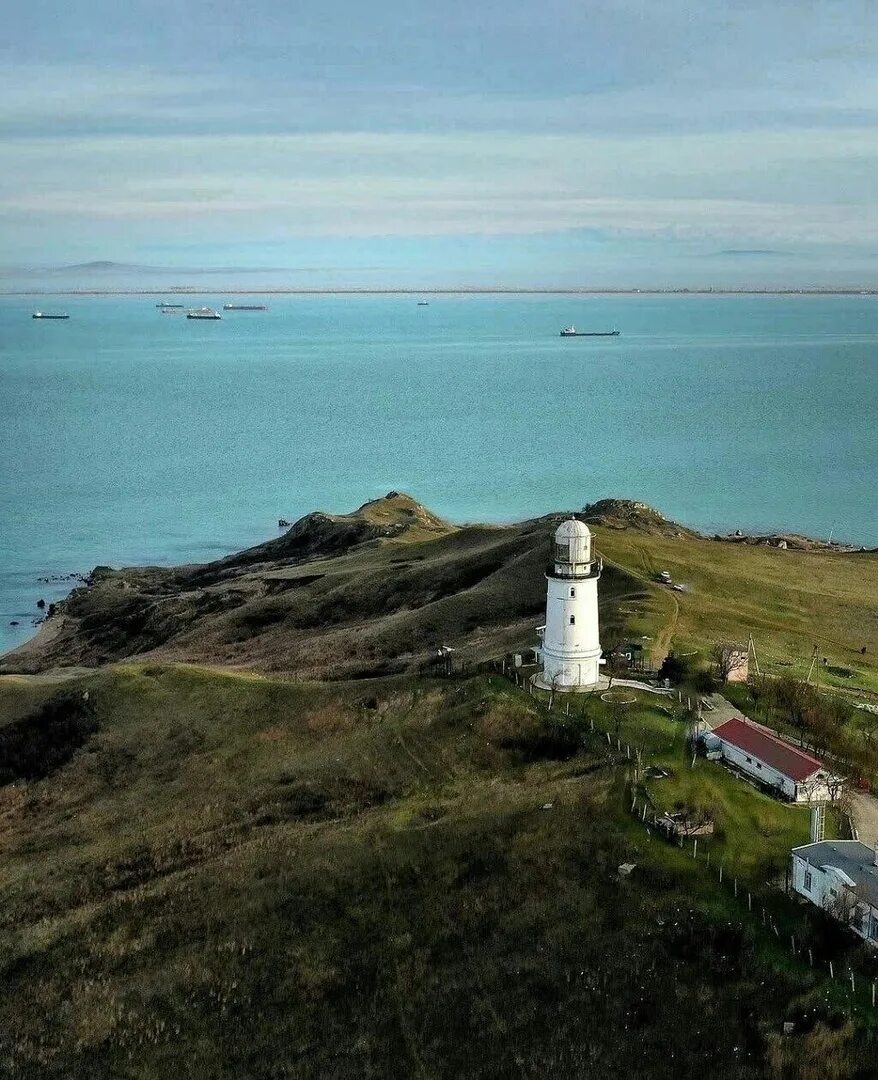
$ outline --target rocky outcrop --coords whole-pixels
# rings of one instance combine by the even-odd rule
[[[864,547],[847,544],[835,540],[827,541],[791,533],[746,534],[740,531],[727,535],[715,535],[714,540],[726,543],[768,546],[784,550],[811,551],[824,551],[844,553],[863,552],[870,550]]]
[[[586,505],[579,516],[587,523],[614,529],[633,529],[651,534],[672,537],[697,537],[696,532],[672,521],[644,502],[618,499],[604,499]]]

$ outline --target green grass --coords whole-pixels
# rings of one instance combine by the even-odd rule
[[[610,732],[610,745],[615,749],[617,717],[620,743],[642,751],[644,766],[657,766],[669,772],[667,777],[644,779],[643,786],[656,809],[661,812],[687,807],[706,812],[715,821],[716,837],[700,841],[703,851],[711,847],[719,858],[735,865],[743,876],[764,877],[768,866],[784,868],[791,847],[809,841],[809,809],[788,804],[773,798],[728,772],[722,765],[699,756],[694,759],[687,742],[687,725],[672,701],[628,690],[624,692],[637,700],[618,711],[597,697],[574,699],[571,712],[588,731],[592,719],[599,732]],[[597,739],[598,746],[607,740]]]
[[[70,763],[43,781],[0,789],[0,972],[0,1056],[9,1077],[152,1078],[185,1070],[191,1078],[588,1076],[761,1077],[782,1019],[821,986],[723,892],[700,862],[645,831],[627,812],[626,769],[606,767],[604,747],[588,730],[589,709],[605,719],[604,703],[576,700],[573,717],[547,717],[542,706],[497,676],[435,682],[404,678],[320,686],[185,666],[126,665],[63,683],[64,693],[90,692],[100,729]],[[798,828],[789,811],[704,763],[687,773],[677,724],[647,700],[626,713],[622,734],[647,745],[650,760],[675,760],[678,770],[655,795],[707,799],[720,806],[730,858],[755,828],[766,851],[787,844]],[[25,715],[62,688],[42,679],[0,681],[0,718]],[[862,1046],[853,1030],[835,1040],[853,1061]],[[821,1001],[818,1017],[842,1017],[844,1001]],[[584,745],[572,756],[561,729],[581,732]],[[630,860],[639,868],[622,879],[617,866]]]
[[[669,570],[674,580],[688,584],[690,590],[681,594],[652,584],[648,608],[631,624],[631,632],[649,635],[659,660],[669,646],[681,651],[697,650],[702,660],[709,660],[712,644],[726,641],[743,642],[753,633],[761,667],[773,673],[806,676],[815,642],[831,664],[852,670],[851,679],[827,674],[829,684],[844,688],[858,686],[878,693],[878,623],[873,616],[874,599],[878,594],[878,554],[806,552],[688,538],[676,538],[597,528],[597,542],[606,559],[653,584],[660,570]]]

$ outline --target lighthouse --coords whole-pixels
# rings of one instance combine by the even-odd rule
[[[536,679],[536,684],[544,688],[571,692],[594,689],[599,681],[601,649],[599,638],[598,603],[598,587],[602,566],[601,558],[593,549],[591,532],[586,524],[572,517],[560,525],[554,534],[553,561],[546,570],[547,596],[545,626],[540,629],[542,643],[538,651],[542,669]]]

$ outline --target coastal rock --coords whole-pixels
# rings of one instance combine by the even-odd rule
[[[105,565],[98,565],[92,569],[90,573],[85,576],[84,580],[87,585],[94,585],[114,575],[116,572],[112,567]]]
[[[585,522],[613,529],[635,529],[655,535],[684,538],[697,536],[696,532],[668,519],[661,513],[642,501],[618,499],[604,499],[585,505],[582,510],[581,517]]]
[[[845,544],[835,540],[828,541],[791,533],[746,534],[738,530],[733,534],[713,536],[715,540],[726,543],[752,545],[775,548],[781,550],[814,551],[823,551],[837,553],[848,553],[865,550],[859,546]]]

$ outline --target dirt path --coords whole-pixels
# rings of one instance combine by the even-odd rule
[[[702,718],[711,730],[733,718],[739,718],[750,719],[719,693],[704,695],[704,699],[711,707],[703,709]]]
[[[652,644],[650,651],[655,662],[660,662],[668,652],[678,625],[680,609],[679,600],[673,591],[665,587],[656,590],[661,594],[670,598],[672,605],[669,622],[663,628]],[[639,570],[632,566],[620,563],[602,555],[604,564],[611,566],[630,577],[634,577],[655,591],[657,584],[655,575]]]
[[[659,657],[663,658],[669,651],[671,642],[676,631],[679,617],[679,602],[676,596],[672,591],[668,593],[672,601],[673,609],[670,621],[662,631],[656,640],[653,647],[653,656],[655,660]]]
[[[851,791],[852,815],[859,839],[864,843],[872,845],[878,844],[878,798],[868,793],[859,791]]]

